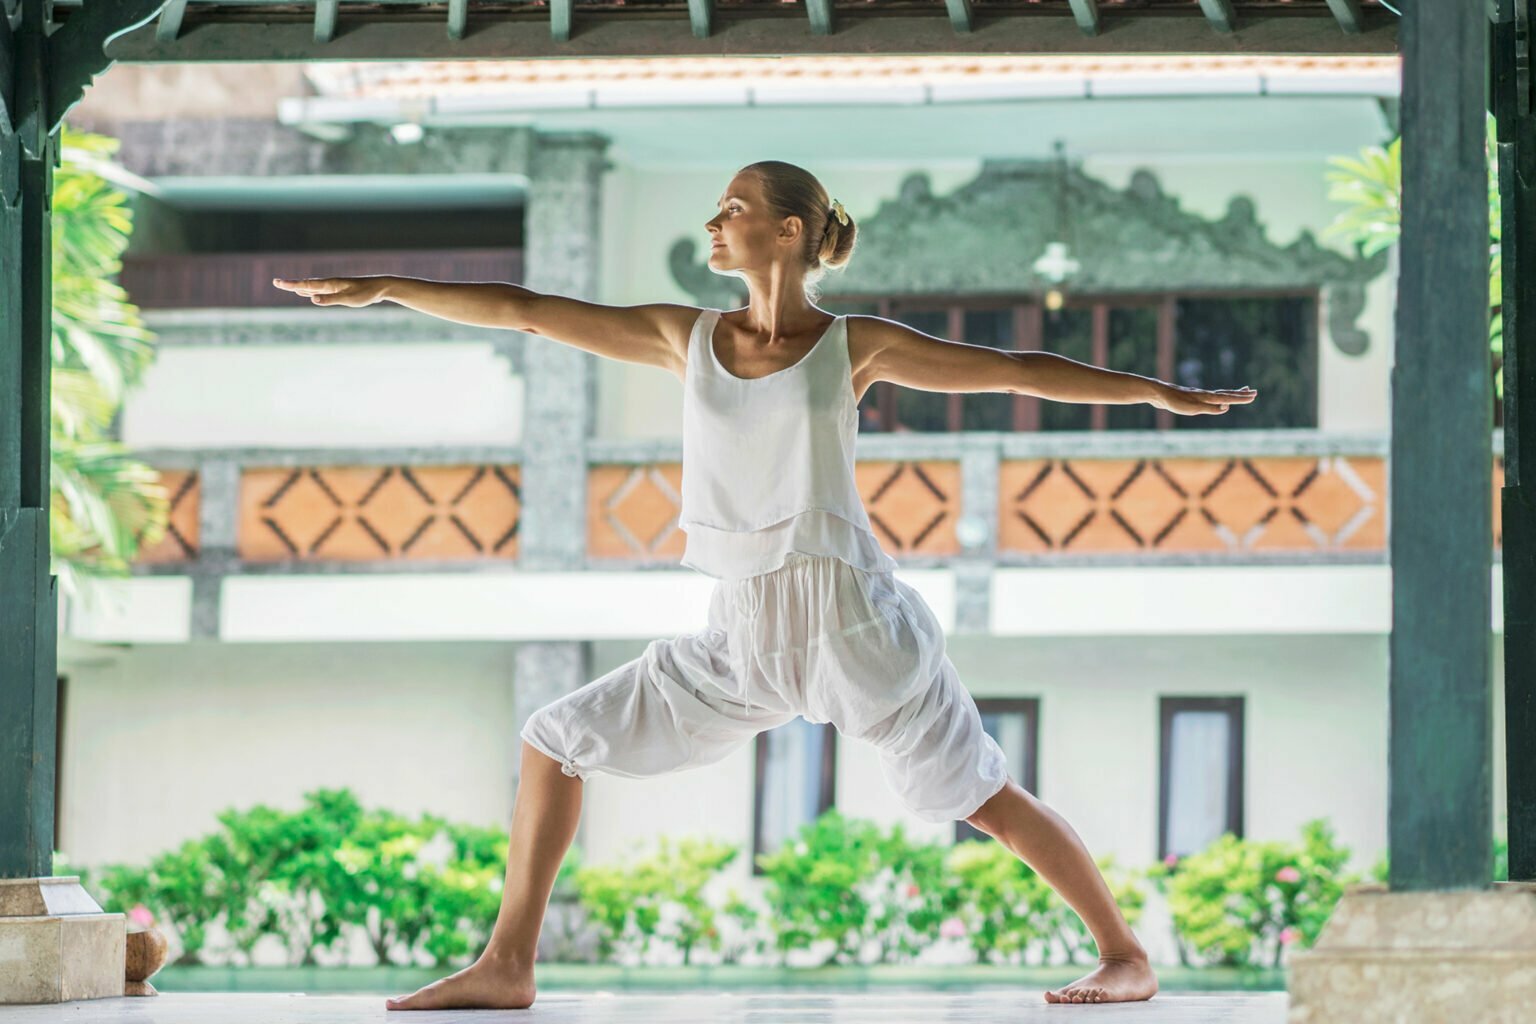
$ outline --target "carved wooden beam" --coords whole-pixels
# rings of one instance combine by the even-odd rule
[[[733,15],[729,33],[716,30],[708,38],[696,37],[682,17],[636,11],[584,13],[582,33],[562,41],[540,20],[487,20],[461,42],[421,30],[420,23],[365,10],[349,15],[348,31],[328,44],[314,43],[309,23],[282,12],[246,13],[247,22],[224,21],[222,9],[208,5],[197,8],[197,28],[171,43],[155,41],[153,30],[126,35],[109,45],[111,59],[133,62],[490,59],[548,57],[857,55],[912,54],[995,54],[1121,53],[1126,54],[1397,54],[1398,18],[1369,7],[1361,34],[1342,33],[1332,16],[1257,17],[1245,23],[1240,34],[1215,32],[1204,18],[1115,13],[1112,30],[1087,37],[1075,19],[1017,15],[992,10],[966,34],[954,33],[946,17],[905,13],[872,17],[842,11],[835,35],[817,35],[796,18]]]
[[[106,45],[114,39],[152,20],[167,0],[88,0],[47,38],[47,124],[50,132],[58,127],[68,110],[78,103],[89,83],[113,62],[105,54]]]

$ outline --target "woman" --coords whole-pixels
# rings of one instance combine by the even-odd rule
[[[682,563],[716,578],[705,631],[650,643],[643,655],[538,710],[525,725],[503,900],[488,946],[475,964],[387,1005],[391,1009],[530,1006],[535,999],[534,954],[555,875],[578,826],[584,780],[595,772],[642,779],[718,761],[760,733],[801,716],[877,746],[884,777],[911,811],[929,822],[965,819],[1021,856],[1083,918],[1100,951],[1100,965],[1086,977],[1044,996],[1053,1004],[1145,1000],[1158,990],[1154,972],[1081,839],[1061,817],[1009,778],[1002,749],[983,731],[977,709],[947,656],[940,624],[915,590],[892,575],[896,564],[879,546],[852,481],[858,400],[876,380],[937,392],[1014,392],[1060,401],[1151,405],[1182,414],[1219,414],[1255,398],[1254,390],[1205,391],[1098,368],[1043,352],[1009,352],[945,341],[874,316],[837,317],[814,305],[815,285],[826,269],[846,265],[854,247],[855,224],[812,175],[793,164],[769,161],[747,166],[733,178],[706,227],[712,238],[710,269],[743,277],[750,291],[747,307],[725,312],[672,304],[610,307],[498,283],[452,283],[381,277],[273,281],[321,305],[363,306],[386,300],[456,322],[542,335],[602,356],[664,368],[684,381],[683,497],[679,524],[688,534]]]

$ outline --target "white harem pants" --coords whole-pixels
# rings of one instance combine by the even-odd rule
[[[597,772],[632,778],[654,777],[719,761],[757,735],[801,716],[811,723],[832,723],[841,735],[877,746],[883,775],[902,802],[921,820],[937,823],[967,818],[1007,783],[1005,753],[983,729],[979,712],[947,654],[941,625],[918,593],[890,572],[868,572],[834,557],[795,553],[777,570],[748,578],[715,581],[705,630],[650,642],[641,655],[533,713],[521,732],[522,739],[560,763],[565,774],[585,780]]]

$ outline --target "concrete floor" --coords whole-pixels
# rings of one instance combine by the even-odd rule
[[[404,1012],[386,1011],[382,996],[200,994],[174,993],[151,998],[115,999],[40,1006],[0,1006],[0,1024],[96,1024],[353,1024],[388,1021],[398,1024],[486,1024],[535,1020],[556,1024],[806,1024],[988,1024],[1025,1021],[1134,1021],[1140,1024],[1285,1024],[1287,1000],[1284,993],[1236,994],[1161,994],[1145,1003],[1112,1005],[1048,1005],[1037,990],[970,993],[901,992],[816,994],[781,992],[658,995],[561,992],[542,994],[528,1010]]]

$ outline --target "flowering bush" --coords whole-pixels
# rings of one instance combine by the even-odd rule
[[[882,855],[890,849],[875,823],[844,817],[834,808],[800,829],[796,837],[783,844],[779,850],[756,858],[767,882],[764,895],[769,909],[774,948],[783,956],[796,949],[806,949],[821,940],[832,940],[832,951],[824,963],[857,963],[870,913],[870,891],[882,869]]]
[[[365,811],[347,790],[321,790],[306,794],[304,807],[292,812],[261,806],[219,814],[220,829],[156,857],[146,866],[111,865],[94,872],[78,872],[106,910],[133,914],[143,906],[179,950],[178,965],[208,962],[207,934],[216,924],[229,938],[220,958],[252,963],[255,945],[265,936],[274,937],[294,964],[314,964],[317,951],[335,948],[352,928],[363,930],[381,963],[422,958],[433,965],[479,952],[488,938],[499,904],[507,840],[505,831],[453,824],[428,816],[413,822],[387,811]]]
[[[658,852],[629,866],[592,865],[574,872],[574,885],[597,930],[600,958],[610,959],[624,944],[643,956],[658,937],[682,950],[684,964],[691,964],[693,950],[700,945],[718,951],[722,945],[714,908],[706,902],[702,890],[713,877],[737,856],[738,850],[731,844],[686,837],[675,844],[665,836],[660,836]],[[668,919],[667,930],[662,929],[663,917]]]
[[[1341,872],[1350,855],[1348,849],[1336,843],[1331,828],[1321,819],[1304,824],[1300,844],[1243,840],[1227,833],[1198,853],[1154,866],[1149,875],[1167,896],[1182,959],[1188,965],[1196,956],[1208,964],[1251,965],[1266,958],[1279,967],[1285,948],[1312,946],[1346,886],[1360,878]]]

